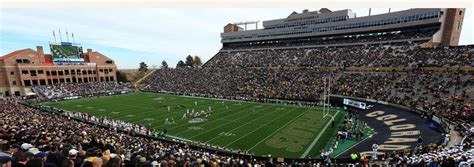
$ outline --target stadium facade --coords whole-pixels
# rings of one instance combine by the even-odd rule
[[[45,54],[42,46],[37,46],[37,50],[25,49],[15,51],[0,57],[0,96],[11,96],[13,95],[18,96],[29,95],[33,91],[28,87],[39,85],[49,85],[61,83],[78,83],[101,82],[116,81],[116,72],[117,68],[113,60],[102,54],[91,49],[87,49],[87,52],[83,54],[83,61],[79,62],[54,62],[54,57],[50,54]]]
[[[221,35],[221,41],[225,47],[255,46],[261,44],[279,44],[283,46],[297,42],[327,41],[320,45],[328,46],[328,40],[345,39],[342,45],[347,45],[351,39],[358,42],[363,38],[375,37],[379,36],[385,39],[378,42],[387,42],[386,38],[393,38],[392,43],[397,42],[415,42],[425,44],[427,47],[439,45],[450,46],[457,46],[458,44],[464,16],[465,9],[455,8],[445,9],[447,8],[413,9],[368,16],[358,17],[349,9],[334,11],[324,8],[317,11],[311,11],[305,10],[301,13],[293,12],[286,18],[263,21],[263,29],[247,30],[239,26],[241,23],[233,24],[228,24],[224,27],[224,31]],[[392,37],[396,35],[396,39]]]

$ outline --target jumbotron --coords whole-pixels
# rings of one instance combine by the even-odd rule
[[[287,18],[263,21],[263,28],[246,29],[256,22],[228,23],[221,34],[222,49],[204,64],[180,63],[174,69],[166,66],[148,71],[132,82],[123,82],[119,78],[114,60],[89,48],[84,54],[80,44],[60,41],[50,43],[51,54],[44,54],[43,48],[18,50],[0,57],[1,133],[0,164],[16,166],[33,166],[40,164],[47,166],[266,166],[404,165],[413,166],[474,166],[474,115],[472,107],[474,100],[474,45],[458,46],[464,17],[465,9],[455,8],[435,8],[413,9],[359,17],[349,9],[336,11],[323,8],[317,11],[292,12]]]

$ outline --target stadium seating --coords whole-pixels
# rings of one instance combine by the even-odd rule
[[[386,153],[381,159],[370,163],[420,166],[434,164],[450,166],[473,163],[474,156],[473,145],[474,130],[470,124],[474,118],[472,110],[474,86],[473,70],[460,70],[465,68],[472,69],[474,62],[473,56],[474,46],[422,48],[407,44],[391,45],[343,46],[344,47],[282,48],[278,46],[268,45],[250,48],[245,46],[224,48],[201,68],[184,67],[173,69],[160,69],[142,81],[145,89],[190,95],[204,95],[210,97],[230,97],[259,99],[264,98],[307,101],[316,101],[322,99],[324,79],[331,77],[331,94],[379,100],[408,107],[423,112],[427,115],[438,115],[449,119],[464,138],[463,142],[453,147],[432,144],[422,145],[409,151]],[[19,103],[14,100],[2,100],[1,105],[1,130],[2,152],[14,154],[0,157],[5,157],[15,163],[34,163],[35,157],[44,158],[44,152],[48,152],[47,158],[40,162],[50,165],[63,166],[70,164],[88,166],[149,166],[153,165],[170,166],[231,166],[257,165],[273,166],[277,165],[316,166],[328,163],[328,161],[303,159],[279,162],[266,158],[248,156],[244,154],[229,154],[210,151],[205,148],[185,145],[179,142],[161,140],[150,136],[154,131],[139,125],[78,113],[51,113],[42,108],[36,108]],[[126,84],[110,82],[101,84],[90,83],[41,86],[33,88],[46,99],[54,99],[73,96],[97,96],[112,92],[133,91],[131,84]],[[350,71],[350,67],[382,67],[409,68],[402,71]],[[340,159],[339,163],[366,164],[369,159],[356,154],[357,159],[352,161]],[[444,71],[447,67],[459,70]],[[355,42],[368,42],[364,39]]]

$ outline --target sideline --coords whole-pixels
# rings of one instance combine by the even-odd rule
[[[328,121],[322,131],[320,131],[318,135],[313,141],[310,145],[301,156],[300,158],[302,158],[306,157],[311,150],[317,142],[322,135],[326,130],[327,128],[331,123],[331,121]],[[334,118],[335,116],[336,118],[339,113],[339,110],[337,110],[336,115],[335,113]]]

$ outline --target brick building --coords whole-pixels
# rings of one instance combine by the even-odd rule
[[[116,81],[116,72],[117,68],[113,60],[102,54],[91,49],[87,49],[87,51],[84,55],[84,62],[71,64],[63,63],[53,63],[51,54],[44,54],[43,47],[38,45],[36,51],[31,49],[24,49],[15,51],[0,57],[0,96],[25,95],[31,92],[30,86],[39,85],[49,85],[59,83],[80,83],[97,82]]]

